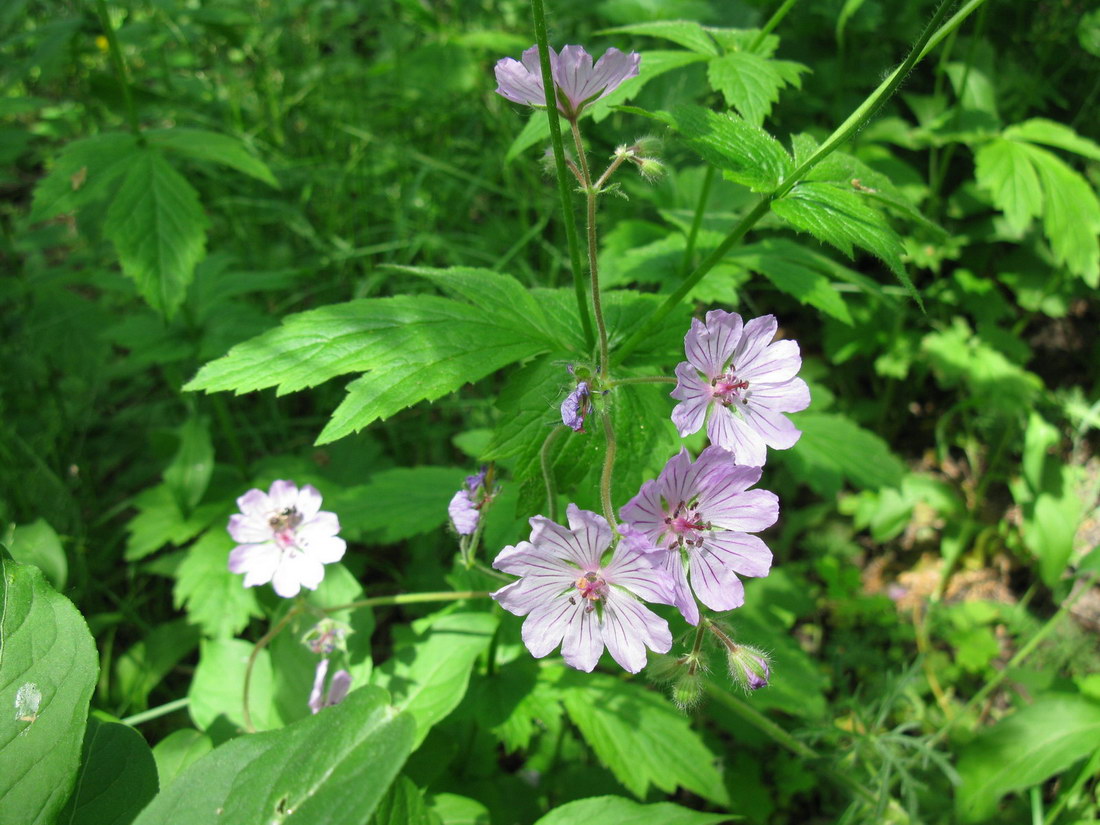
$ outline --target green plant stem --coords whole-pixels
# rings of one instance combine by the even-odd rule
[[[294,618],[304,612],[306,608],[305,602],[300,601],[289,609],[282,619],[278,622],[256,643],[247,661],[243,685],[243,716],[245,732],[255,733],[256,729],[253,723],[250,711],[250,692],[252,675],[256,661],[261,651],[265,649]]]
[[[611,489],[613,469],[616,455],[616,442],[613,428],[608,410],[604,407],[601,411],[601,415],[606,441],[605,457],[600,484],[601,502],[605,517],[614,532],[617,528],[617,522],[615,518],[612,503]]]
[[[108,43],[109,54],[122,91],[126,112],[126,116],[130,129],[142,144],[144,140],[138,120],[130,86],[128,71],[116,34],[111,23],[109,13],[103,0],[96,0],[96,6],[101,25]]]
[[[1092,574],[1084,579],[1080,585],[1077,593],[1064,601],[1056,612],[1017,652],[1007,664],[968,701],[961,712],[947,720],[928,742],[933,745],[943,739],[958,720],[965,717],[970,710],[982,702],[1006,679],[1010,672],[1025,660],[1057,627],[1076,602],[1087,593],[1098,578],[1097,574]]]
[[[556,487],[552,468],[550,464],[550,451],[555,443],[565,432],[569,428],[564,425],[557,425],[547,436],[539,452],[540,465],[546,492],[548,518],[552,521],[556,521]]]
[[[599,188],[593,185],[578,123],[574,117],[570,121],[572,134],[578,156],[579,166],[586,198],[586,215],[587,247],[592,307],[598,333],[599,353],[599,374],[602,379],[606,379],[609,365],[608,360],[608,336],[603,316],[598,274],[596,210]],[[600,179],[604,181],[613,168]]]
[[[773,31],[798,1],[799,0],[786,0],[772,15],[766,23],[753,39],[746,50],[749,52],[754,52],[768,34]]]
[[[620,385],[666,383],[674,384],[678,383],[678,379],[672,376],[641,376],[639,377],[631,377],[610,379],[605,383],[609,388]]]
[[[119,720],[123,724],[131,726],[135,726],[169,714],[188,706],[190,701],[189,697],[184,697],[124,718]]]
[[[819,756],[813,749],[796,739],[789,733],[743,700],[709,681],[706,685],[706,691],[711,698],[724,706],[758,729],[778,744],[800,757],[811,760],[819,760]],[[820,771],[835,783],[852,791],[872,805],[877,801],[875,794],[858,781],[828,766],[821,766]]]
[[[341,605],[323,608],[319,612],[324,614],[367,607],[427,603],[482,598],[488,598],[491,594],[487,591],[439,591],[433,592],[402,594],[375,597],[359,600]]]
[[[694,254],[695,246],[709,197],[715,173],[715,167],[708,165],[705,171],[701,189],[691,225],[687,236],[684,254],[681,265],[680,276],[684,277],[690,272],[691,264]]]
[[[824,142],[821,146],[772,192],[764,196],[746,215],[742,217],[718,247],[714,250],[616,351],[612,364],[620,364],[633,350],[650,336],[654,328],[681,302],[694,287],[757,222],[769,211],[771,203],[785,195],[817,165],[864,126],[896,91],[915,64],[965,20],[967,16],[987,0],[970,0],[944,24],[940,25],[955,0],[943,0],[905,60]]]
[[[532,12],[536,42],[539,52],[541,70],[544,87],[551,142],[555,161],[555,169],[573,275],[574,287],[583,332],[588,349],[594,347],[595,341],[591,320],[589,316],[583,276],[583,260],[574,218],[571,189],[565,161],[565,155],[556,102],[556,87],[553,80],[549,56],[549,49],[543,0],[532,0]]]
[[[1079,799],[1085,783],[1094,777],[1100,769],[1100,749],[1097,749],[1081,769],[1077,776],[1068,789],[1061,791],[1057,800],[1047,813],[1047,822],[1052,825],[1056,822],[1062,811],[1071,801]]]

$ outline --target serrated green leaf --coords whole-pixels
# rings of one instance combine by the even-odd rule
[[[668,124],[683,135],[687,143],[709,163],[723,172],[726,178],[746,186],[756,192],[772,192],[793,169],[790,156],[778,141],[764,130],[747,122],[733,113],[719,113],[701,107],[684,105],[675,107],[672,112],[642,113]]]
[[[8,549],[14,559],[20,563],[35,565],[45,574],[54,588],[60,591],[64,589],[67,577],[68,567],[67,559],[60,539],[53,527],[44,519],[40,518],[29,524],[15,526]]]
[[[215,519],[224,515],[227,506],[221,502],[213,502],[197,508],[187,516],[182,513],[167,485],[161,484],[144,491],[133,501],[139,512],[127,524],[128,539],[124,557],[128,561],[134,561],[146,557],[168,544],[181,546],[196,536]]]
[[[110,204],[103,232],[115,246],[124,273],[136,283],[140,295],[159,313],[170,319],[184,299],[196,265],[205,253],[206,230],[208,223],[195,190],[157,151],[147,148],[132,153],[127,162],[126,176]]]
[[[30,825],[52,825],[70,793],[77,773],[90,700],[97,679],[98,655],[85,622],[71,602],[50,588],[39,568],[0,558],[0,708],[0,765],[0,821]]]
[[[868,203],[864,193],[829,182],[807,181],[795,185],[785,196],[771,203],[771,210],[794,227],[808,232],[815,237],[836,247],[853,259],[853,247],[863,248],[880,258],[890,269],[918,304],[924,306],[905,270],[901,258],[904,248],[899,237],[879,211]]]
[[[440,820],[432,814],[424,800],[422,791],[409,779],[403,775],[399,775],[381,800],[369,821],[369,825],[439,825]]]
[[[890,450],[889,446],[878,436],[840,414],[806,412],[791,415],[792,420],[803,432],[797,444],[786,454],[796,476],[821,495],[832,496],[838,492],[845,480],[860,489],[876,489],[899,486],[905,473],[905,465]]]
[[[279,730],[237,738],[218,748],[192,764],[140,814],[134,825],[219,825],[230,822],[236,825],[269,825],[273,817],[293,816],[293,821],[302,825],[327,825],[331,823],[366,823],[410,753],[414,726],[407,714],[395,714],[384,691],[368,687],[352,691],[344,702]]]
[[[275,188],[279,188],[279,184],[266,164],[250,152],[239,139],[223,134],[200,129],[177,127],[168,129],[146,131],[144,135],[150,144],[192,158],[227,166],[263,182]]]
[[[228,570],[228,557],[235,544],[223,528],[215,527],[190,546],[177,572],[177,580],[173,589],[173,601],[176,608],[185,610],[189,621],[201,628],[206,635],[215,638],[230,637],[240,632],[248,623],[251,617],[261,615],[254,590],[243,586],[243,577]]]
[[[141,734],[128,726],[94,714],[89,717],[84,739],[80,771],[74,792],[58,820],[58,825],[128,825],[158,792],[157,768],[151,751]]]
[[[1048,694],[1037,699],[1034,704],[997,723],[963,748],[957,765],[962,781],[956,792],[956,809],[965,822],[979,822],[994,815],[998,800],[1007,793],[1029,788],[1065,770],[1079,760],[1095,752],[1100,746],[1100,703],[1072,694]]]
[[[711,87],[722,93],[728,107],[737,109],[738,113],[750,124],[759,127],[770,113],[772,104],[778,101],[780,91],[787,85],[801,87],[800,74],[809,70],[800,63],[770,59],[749,52],[735,51],[708,61],[708,79]]]
[[[107,196],[113,186],[127,171],[136,146],[136,139],[130,133],[107,133],[71,142],[65,146],[51,164],[49,173],[36,185],[30,217],[33,223],[78,210]]]
[[[394,706],[409,713],[416,722],[414,749],[424,740],[433,725],[442,720],[456,708],[465,694],[471,671],[476,660],[487,648],[498,623],[497,618],[487,613],[451,613],[435,618],[427,632],[396,650],[394,656],[374,671],[372,683],[392,691]]]
[[[178,450],[164,473],[164,481],[171,492],[181,512],[188,513],[198,504],[206,490],[214,469],[214,450],[208,422],[204,417],[192,414],[177,432],[180,442]]]
[[[1100,144],[1090,139],[1077,134],[1072,128],[1065,124],[1043,118],[1033,118],[1005,129],[1002,134],[1003,138],[1010,140],[1044,144],[1069,151],[1092,160],[1100,160]]]
[[[173,731],[154,746],[153,752],[161,789],[167,788],[184,769],[213,749],[213,742],[209,737],[191,727]]]
[[[685,20],[666,20],[634,24],[606,29],[600,32],[606,34],[631,34],[659,38],[671,41],[700,54],[716,56],[721,53],[714,39],[703,26],[696,22]]]
[[[760,273],[779,290],[796,298],[800,303],[811,305],[844,324],[853,325],[853,319],[840,293],[835,289],[827,274],[832,274],[836,265],[823,256],[798,244],[782,239],[770,239],[760,243],[734,249],[726,258],[745,268]]]
[[[1055,155],[1036,146],[1026,145],[1027,150],[1042,182],[1045,202],[1044,231],[1057,262],[1064,265],[1094,289],[1100,286],[1100,201],[1089,182]]]
[[[447,505],[470,471],[459,468],[421,466],[410,468],[396,468],[375,473],[366,484],[346,489],[328,498],[329,506],[340,515],[342,535],[353,537],[375,531],[374,540],[382,544],[398,542],[410,537],[439,529],[448,521]]]
[[[715,765],[717,758],[691,728],[689,720],[661,695],[632,683],[598,673],[588,674],[565,673],[564,668],[559,674],[558,684],[569,716],[599,759],[627,789],[644,799],[652,786],[672,795],[680,786],[718,805],[728,804],[728,795]]]
[[[1033,218],[1041,214],[1043,210],[1043,194],[1035,168],[1031,161],[1028,149],[1024,144],[1001,138],[995,138],[979,148],[975,155],[975,175],[979,186],[989,191],[995,206],[1003,212],[1011,227],[1018,232],[1023,231]]]
[[[555,809],[538,820],[534,825],[572,825],[576,823],[599,822],[621,825],[711,825],[733,821],[729,815],[697,812],[671,803],[641,804],[624,798],[612,796],[602,796],[570,802]]]

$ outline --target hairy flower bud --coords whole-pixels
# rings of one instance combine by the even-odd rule
[[[753,691],[768,686],[770,674],[770,666],[769,657],[763,651],[746,645],[736,645],[728,650],[727,659],[731,677],[746,690]]]
[[[671,697],[674,703],[683,711],[689,710],[697,705],[702,698],[703,690],[703,677],[700,671],[686,672],[674,683],[671,692]]]

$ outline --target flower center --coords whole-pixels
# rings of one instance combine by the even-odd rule
[[[273,532],[276,543],[283,549],[294,546],[296,542],[294,532],[297,527],[302,523],[303,517],[294,507],[287,507],[277,512],[269,518],[269,525]]]
[[[711,529],[710,523],[703,518],[696,508],[693,503],[680,502],[675,508],[670,515],[665,518],[666,532],[670,549],[692,545],[698,545],[702,541],[700,533]]]
[[[580,594],[581,598],[594,602],[599,600],[607,595],[607,583],[595,572],[587,572],[576,580],[575,585]],[[589,605],[587,609],[591,610],[593,605]]]
[[[739,378],[736,374],[736,367],[731,364],[729,369],[711,382],[713,397],[727,407],[738,401],[747,405],[749,382]]]

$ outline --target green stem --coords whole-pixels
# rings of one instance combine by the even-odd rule
[[[616,444],[614,432],[611,422],[610,415],[605,406],[601,412],[606,441],[605,458],[600,482],[601,502],[605,517],[613,532],[618,526],[613,512],[611,490],[613,469],[616,455]]]
[[[1061,791],[1057,800],[1047,813],[1047,822],[1054,825],[1064,808],[1073,801],[1078,800],[1085,783],[1094,777],[1100,769],[1100,749],[1097,749],[1084,765],[1068,789]]]
[[[775,12],[750,43],[747,49],[748,52],[754,52],[767,35],[773,31],[798,1],[799,0],[786,0]]]
[[[187,707],[190,701],[189,697],[184,697],[124,718],[119,721],[123,724],[131,726],[135,726],[169,714],[183,708]]]
[[[596,213],[598,188],[593,185],[578,124],[575,118],[570,120],[571,129],[578,157],[583,185],[586,197],[586,222],[591,301],[599,338],[599,374],[601,378],[607,378],[608,362],[608,336],[603,316],[598,275]]]
[[[548,518],[552,521],[556,521],[556,487],[552,468],[550,464],[550,451],[555,443],[568,428],[563,425],[558,425],[548,434],[540,450],[540,466],[543,477],[546,493]]]
[[[707,165],[691,227],[688,234],[680,273],[682,277],[688,274],[694,254],[695,246],[709,197],[716,169],[713,165]]]
[[[679,380],[672,376],[641,376],[639,377],[630,377],[613,379],[609,379],[605,385],[609,388],[620,385],[666,383],[676,384]]]
[[[256,729],[253,723],[250,711],[250,690],[252,676],[256,660],[260,652],[267,647],[290,622],[294,618],[306,610],[304,601],[300,601],[291,607],[279,622],[274,625],[255,645],[246,664],[243,687],[243,717],[245,730],[249,733],[255,733]]]
[[[573,275],[575,293],[578,306],[578,312],[587,346],[591,348],[595,342],[591,320],[588,313],[583,274],[583,260],[574,218],[571,191],[565,160],[565,156],[556,102],[556,87],[553,80],[549,56],[549,49],[543,0],[532,0],[532,11],[536,41],[538,46],[551,140],[555,162],[555,169]]]
[[[958,13],[937,29],[954,0],[944,0],[904,61],[825,141],[822,145],[772,192],[764,196],[732,229],[722,242],[681,284],[617,350],[612,365],[620,364],[633,350],[650,336],[653,330],[686,296],[691,290],[760,219],[769,211],[771,202],[784,196],[817,165],[864,126],[896,91],[914,65],[965,20],[968,15],[983,4],[987,0],[969,0]]]
[[[129,77],[125,61],[109,16],[104,0],[96,0],[96,7],[103,31],[108,43],[109,52],[122,92],[126,110],[126,116],[130,129],[140,142],[144,140],[139,124],[130,86]]]
[[[337,606],[322,608],[320,612],[326,614],[346,610],[368,607],[392,605],[400,605],[482,598],[490,597],[489,591],[440,591],[420,593],[400,594],[368,598]]]
[[[813,749],[796,739],[784,729],[769,719],[742,699],[724,690],[718,686],[708,682],[706,688],[708,695],[755,727],[774,741],[799,757],[810,760],[819,760],[819,756]],[[877,801],[875,794],[858,781],[828,766],[822,766],[820,771],[837,784],[854,792],[867,802],[873,804]]]

